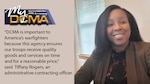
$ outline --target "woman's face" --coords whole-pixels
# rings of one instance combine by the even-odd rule
[[[107,36],[108,38],[111,42],[113,46],[122,46],[127,44],[128,43],[131,31],[129,23],[127,16],[123,10],[119,9],[115,9],[111,11],[108,19],[107,28]]]

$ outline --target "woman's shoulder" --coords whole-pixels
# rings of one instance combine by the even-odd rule
[[[150,50],[150,42],[137,41],[133,41],[129,43],[132,44],[135,48],[144,49],[148,49],[149,48]]]
[[[150,42],[137,41],[133,41],[129,42],[135,45],[142,46],[146,46],[150,45]]]
[[[91,59],[97,61],[97,60],[102,59],[102,58],[104,54],[104,52],[96,50],[95,49],[91,55]]]

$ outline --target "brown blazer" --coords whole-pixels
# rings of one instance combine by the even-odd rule
[[[126,50],[126,57],[127,79],[127,84],[150,84],[150,43],[142,42],[130,42],[130,43]],[[98,57],[91,56],[85,63],[77,72],[75,75],[75,84],[90,84],[90,83],[93,79],[94,83],[95,84],[104,84],[108,68],[111,56],[112,49],[108,49],[108,50],[101,54],[103,56],[96,56]]]

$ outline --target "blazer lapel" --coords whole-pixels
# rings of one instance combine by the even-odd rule
[[[99,62],[99,66],[97,71],[96,74],[96,78],[97,82],[96,80],[95,84],[104,84],[106,78],[107,70],[109,65],[111,54],[111,49],[107,49],[109,50],[104,52],[106,53],[103,54],[103,56],[101,60],[101,62]]]
[[[126,54],[126,61],[127,75],[127,84],[138,84],[137,81],[137,76],[136,69],[135,64],[136,66],[135,62],[136,64],[135,58],[134,47],[132,43],[130,41],[130,45],[127,47]]]
[[[107,50],[109,51],[105,51],[104,60],[102,64],[103,64],[102,70],[103,70],[102,76],[100,77],[102,77],[101,84],[104,84],[105,82],[106,77],[108,69],[110,62],[112,50],[110,49]]]

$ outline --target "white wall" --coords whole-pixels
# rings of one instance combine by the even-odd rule
[[[115,4],[120,6],[130,11],[134,16],[135,17],[139,27],[141,35],[144,41],[149,42],[150,42],[150,0],[105,0],[105,5],[106,7],[112,4]]]

